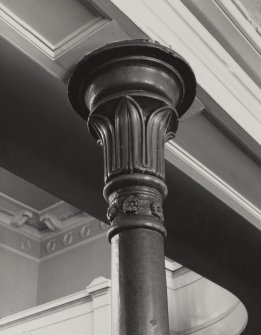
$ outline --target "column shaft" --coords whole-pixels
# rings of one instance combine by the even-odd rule
[[[112,311],[113,315],[112,326],[112,335],[169,335],[166,283],[164,256],[164,238],[162,234],[158,232],[144,228],[125,230],[114,236],[111,241],[112,253]]]

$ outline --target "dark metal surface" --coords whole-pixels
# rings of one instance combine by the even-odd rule
[[[144,91],[156,94],[159,97],[168,101],[170,105],[175,105],[179,116],[182,116],[193,102],[195,94],[196,84],[195,77],[188,64],[182,57],[171,49],[165,47],[156,42],[145,40],[133,40],[129,41],[123,41],[109,44],[92,52],[81,60],[73,72],[69,81],[68,92],[71,103],[75,110],[86,120],[96,107],[97,102],[102,100],[103,97],[108,97],[113,95],[122,96],[130,95],[138,91],[142,93]]]
[[[164,258],[164,247],[163,249],[164,238],[160,233],[147,229],[131,229],[122,232],[112,238],[112,272],[113,292],[112,296],[113,330],[112,334],[117,335],[148,335],[169,334],[166,284]]]
[[[74,108],[83,118],[88,119],[89,130],[99,145],[103,147],[105,182],[104,196],[109,204],[107,216],[111,224],[108,237],[112,245],[112,308],[113,312],[112,331],[113,335],[169,335],[167,303],[167,295],[164,260],[164,238],[166,234],[162,207],[162,203],[167,194],[167,188],[164,181],[165,177],[164,143],[175,136],[178,125],[179,118],[194,101],[196,83],[193,72],[185,61],[174,52],[156,43],[145,41],[123,41],[102,48],[87,56],[76,68],[69,82],[69,98]]]

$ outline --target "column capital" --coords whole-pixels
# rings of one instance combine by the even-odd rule
[[[155,42],[144,40],[133,40],[113,43],[98,49],[85,57],[76,67],[69,81],[68,94],[72,105],[78,114],[86,120],[90,132],[99,145],[103,147],[105,184],[104,197],[109,203],[107,217],[113,224],[109,237],[122,229],[129,229],[147,226],[165,235],[166,231],[162,224],[163,220],[162,201],[166,196],[164,146],[165,142],[174,137],[178,127],[179,119],[191,105],[195,96],[196,84],[194,74],[185,60],[175,52]],[[130,222],[120,220],[120,225],[116,223],[118,217],[133,218],[134,213],[136,218]]]
[[[177,130],[179,119],[189,107],[194,99],[196,83],[193,72],[183,58],[171,50],[155,42],[144,40],[132,40],[113,43],[101,48],[86,56],[77,66],[69,81],[69,97],[73,107],[87,122],[91,134],[104,149],[105,171],[105,183],[120,175],[138,173],[151,175],[164,180],[165,169],[164,164],[164,143],[175,136]]]

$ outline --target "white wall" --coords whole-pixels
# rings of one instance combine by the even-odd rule
[[[172,264],[167,271],[168,299],[170,326],[170,334],[221,335],[238,335],[242,333],[247,321],[247,313],[244,307],[237,298],[227,291],[195,273],[184,268],[174,268]],[[100,277],[90,283],[87,289],[34,308],[0,320],[0,333],[4,335],[32,334],[33,335],[54,335],[58,334],[69,335],[73,334],[82,335],[86,334],[93,335],[111,335],[111,300],[110,281],[104,278]]]
[[[102,276],[106,278],[110,278],[110,245],[105,235],[95,240],[64,252],[58,255],[54,255],[51,258],[42,260],[40,264],[39,273],[38,293],[37,300],[37,305],[68,295],[86,288],[93,279]]]
[[[81,244],[72,247],[39,260],[0,243],[0,318],[37,306],[85,289],[93,279],[102,276],[106,278],[110,278],[110,246],[105,233],[103,235]]]
[[[35,306],[37,293],[38,271],[38,262],[32,259],[27,258],[12,251],[10,251],[0,246],[0,318]]]
[[[100,277],[93,281],[87,289],[77,293],[31,309],[5,318],[0,321],[0,333],[3,335],[65,335],[77,334],[78,335],[111,335],[110,326],[111,303],[110,294],[110,280]]]

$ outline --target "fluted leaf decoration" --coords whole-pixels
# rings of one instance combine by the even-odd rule
[[[115,172],[116,162],[116,154],[115,135],[115,131],[113,126],[109,118],[103,115],[94,114],[90,117],[89,121],[94,129],[95,129],[101,141],[103,147],[104,159],[104,165],[105,181]]]
[[[119,169],[118,173],[131,173],[136,170],[144,169],[144,151],[145,125],[142,112],[139,106],[133,98],[126,96],[121,99],[116,110],[115,117],[115,122],[116,144],[117,152],[116,156],[120,158],[120,161],[117,167]]]
[[[144,102],[144,97],[140,96],[134,98],[128,95],[122,97],[114,98],[110,100],[114,107],[111,113],[107,113],[102,104],[91,115],[89,119],[92,129],[94,129],[103,146],[104,154],[105,180],[107,182],[113,177],[123,174],[142,173],[148,173],[164,179],[164,142],[174,135],[167,130],[174,114],[177,119],[176,111],[170,106],[160,100],[153,100],[155,105],[155,110],[143,110]]]
[[[163,179],[165,170],[164,153],[164,145],[167,138],[167,130],[172,116],[173,110],[171,107],[167,106],[168,107],[163,107],[158,109],[151,114],[147,122],[146,130],[146,148],[147,146],[146,154],[146,160],[148,168],[152,171],[159,177]]]

